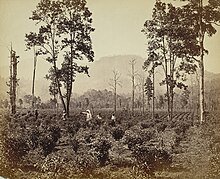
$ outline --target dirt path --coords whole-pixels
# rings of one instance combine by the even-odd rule
[[[220,178],[220,164],[219,160],[220,154],[220,134],[219,130],[220,126],[220,122],[218,118],[219,114],[215,114],[217,115],[212,115],[207,117],[207,121],[210,122],[202,125],[203,126],[192,126],[187,132],[185,138],[180,142],[179,147],[179,153],[173,155],[173,161],[174,165],[178,168],[182,168],[182,171],[174,172],[171,174],[169,174],[171,178],[187,178],[192,179],[190,178],[197,179],[205,178],[212,179],[216,179]]]

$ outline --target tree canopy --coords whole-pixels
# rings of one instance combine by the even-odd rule
[[[86,5],[86,0],[76,0],[72,1],[66,0],[41,0],[38,4],[36,8],[32,13],[31,20],[35,21],[39,29],[39,32],[31,32],[25,35],[26,39],[25,38],[27,49],[31,49],[33,47],[37,46],[37,54],[46,56],[46,60],[52,65],[52,71],[50,68],[49,74],[46,79],[52,79],[52,85],[56,85],[64,110],[69,114],[69,108],[70,100],[72,92],[72,85],[75,80],[76,73],[84,73],[88,75],[88,66],[83,66],[78,64],[77,60],[82,60],[86,59],[90,62],[92,62],[94,58],[94,53],[92,49],[92,43],[90,35],[94,30],[92,26],[92,14]],[[59,69],[57,61],[59,61],[61,65]],[[64,87],[65,91],[63,93],[62,87]]]

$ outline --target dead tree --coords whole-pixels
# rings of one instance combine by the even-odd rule
[[[133,59],[129,61],[129,63],[131,66],[131,73],[128,75],[131,77],[132,87],[132,106],[131,104],[132,110],[132,117],[134,113],[134,106],[135,92],[135,86],[136,88],[135,83],[135,77],[137,74],[136,70],[135,72],[135,67],[136,61],[137,60]]]
[[[37,56],[35,48],[35,45],[34,48],[34,60],[33,73],[32,88],[32,107],[33,111],[35,107],[35,82],[36,70],[37,60]]]
[[[145,108],[145,79],[146,81],[145,77],[144,72],[142,74],[138,74],[138,78],[139,84],[138,84],[141,98],[142,103],[141,101],[142,105],[142,113],[144,116]]]
[[[118,72],[115,70],[113,70],[113,77],[114,78],[110,79],[110,83],[109,84],[111,89],[113,90],[114,94],[114,113],[116,113],[117,109],[117,87],[122,85],[121,84],[121,83],[119,79],[120,79],[120,75],[119,72]]]
[[[8,91],[10,98],[10,104],[11,114],[15,114],[16,112],[16,89],[18,84],[17,73],[17,65],[19,61],[18,60],[19,56],[16,56],[16,52],[12,49],[12,45],[11,44],[10,55],[10,74],[9,83],[7,84],[9,87],[9,93]]]

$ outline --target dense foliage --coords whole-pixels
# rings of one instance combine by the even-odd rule
[[[99,119],[95,117],[89,122],[85,122],[85,117],[80,112],[72,114],[67,120],[62,120],[60,115],[51,114],[51,112],[41,111],[37,119],[31,112],[22,111],[12,116],[2,116],[1,129],[2,140],[1,143],[5,164],[1,162],[1,170],[5,176],[14,177],[19,176],[18,168],[25,173],[25,171],[33,172],[43,172],[45,176],[50,171],[58,178],[64,176],[71,178],[74,175],[92,175],[93,177],[104,168],[107,170],[114,167],[125,168],[133,166],[133,172],[142,176],[146,175],[158,175],[158,171],[162,172],[168,172],[174,170],[192,170],[192,164],[196,166],[196,158],[184,158],[190,157],[188,153],[195,148],[206,151],[211,144],[211,154],[205,154],[211,157],[211,163],[215,168],[210,169],[209,174],[218,176],[218,167],[217,158],[219,154],[218,145],[219,145],[217,128],[211,128],[212,124],[207,126],[197,127],[197,120],[196,116],[190,113],[176,113],[172,122],[167,120],[167,115],[161,112],[156,115],[157,118],[153,121],[150,115],[141,116],[137,114],[133,117],[124,112],[117,113],[115,122],[110,119],[111,113],[107,111],[96,111],[102,114],[103,118]],[[218,122],[215,116],[209,116],[217,126]],[[208,135],[209,141],[207,145],[202,143]],[[203,138],[194,143],[200,136],[204,134]],[[202,160],[204,156],[194,155],[198,157]],[[214,174],[211,170],[217,170]],[[189,159],[194,162],[188,163]],[[102,176],[106,173],[103,171]],[[6,168],[10,165],[10,169]]]

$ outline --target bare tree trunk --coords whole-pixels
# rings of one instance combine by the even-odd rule
[[[168,120],[172,119],[171,118],[170,113],[170,91],[168,81],[168,62],[166,56],[165,47],[164,36],[163,38],[163,53],[164,57],[165,69],[165,76],[166,80],[165,78],[166,85],[166,89],[167,103]]]
[[[204,92],[204,70],[203,57],[201,57],[200,66],[199,64],[200,68],[200,79],[199,79],[200,81],[199,86],[200,84],[199,90],[200,88],[200,96],[199,94],[200,100],[199,100],[200,102],[200,121],[201,125],[203,123],[205,119],[204,118],[205,105]]]
[[[170,110],[170,93],[168,81],[168,73],[167,64],[167,60],[165,60],[165,72],[166,84],[166,88],[167,102],[167,108],[168,116],[168,120],[172,119],[171,118],[170,113],[171,115]]]
[[[144,81],[144,76],[143,78],[142,91],[142,112],[144,116],[145,108],[145,94]]]
[[[55,74],[55,80],[58,88],[59,96],[61,100],[61,102],[63,106],[63,109],[66,113],[67,111],[67,110],[63,95],[62,94],[61,88],[60,87],[60,83],[58,75],[57,67],[56,63],[55,48],[55,39],[54,35],[55,37],[55,32],[53,32],[52,35],[52,54],[53,66]]]
[[[134,114],[134,105],[135,91],[135,63],[136,63],[135,59],[134,59],[130,61],[131,67],[131,74],[132,88],[132,117]]]
[[[173,117],[173,109],[174,97],[174,93],[173,89],[174,91],[173,87],[169,87],[171,88],[170,96],[171,94],[170,101],[171,99],[170,106],[170,118],[172,121]]]
[[[140,102],[139,106],[141,114],[144,115],[145,109],[145,76],[143,71],[142,74],[137,75],[139,76],[139,104]]]
[[[203,123],[205,119],[204,118],[205,104],[204,93],[204,32],[202,28],[202,14],[203,4],[203,0],[200,0],[199,3],[200,12],[199,15],[199,28],[200,26],[199,35],[200,52],[199,68],[200,70],[199,78],[200,84],[199,82],[200,88],[199,86],[200,90],[200,121],[201,125]]]
[[[134,115],[134,100],[135,94],[134,94],[135,92],[134,87],[135,89],[135,85],[134,82],[135,84],[134,75],[134,64],[132,64],[132,115]]]
[[[155,111],[155,71],[153,67],[153,72],[152,76],[153,74],[152,79],[153,86],[152,97],[152,118],[154,121]],[[154,67],[154,62],[153,65]]]
[[[68,69],[67,73],[69,74],[67,74],[66,89],[66,114],[68,118],[69,116],[69,110],[70,102],[71,94],[72,86],[71,88],[72,84],[71,86],[72,80],[71,81],[72,73],[71,75],[72,71],[71,69],[70,70],[69,72],[69,69]],[[69,57],[68,60],[68,68],[70,68],[71,68],[71,67],[72,65],[71,64],[72,58],[71,60],[72,54],[69,60]]]
[[[194,83],[193,85],[193,79],[191,75],[191,110],[194,111],[193,99],[194,91],[194,86],[193,88]]]
[[[109,84],[113,91],[114,95],[114,100],[113,98],[114,102],[114,112],[116,115],[117,107],[117,86],[120,85],[121,87],[121,84],[119,80],[120,76],[120,75],[117,71],[113,70],[113,78],[110,80],[113,81]]]
[[[174,86],[175,88],[174,83],[174,74],[175,68],[174,70],[175,64],[174,55],[171,54],[170,59],[170,79],[171,77],[170,81],[171,80],[170,84],[171,82],[170,87],[170,120],[174,119],[173,118],[173,109],[174,105],[173,107],[174,99]]]
[[[17,62],[18,64],[16,56],[14,53],[13,66],[13,98],[12,113],[15,114],[16,112],[16,94],[17,80]]]
[[[117,105],[117,82],[115,79],[114,84],[114,112],[116,115]]]
[[[59,96],[61,100],[61,102],[63,106],[64,111],[67,112],[66,106],[62,93],[60,86],[60,83],[58,78],[57,71],[56,63],[54,60],[54,64],[55,76],[55,80],[58,88]]]
[[[58,109],[59,105],[57,100],[57,96],[56,95],[54,96],[55,100],[55,104],[56,112],[56,116],[58,116]]]
[[[66,97],[66,114],[68,118],[69,116],[69,110],[70,102],[69,91],[68,89],[68,93]]]
[[[33,72],[32,87],[32,108],[34,111],[35,105],[35,100],[34,102],[35,94],[35,82],[36,70],[37,58],[35,49],[35,45],[34,48],[34,61]]]
[[[10,57],[10,74],[9,85],[9,89],[10,103],[10,108],[12,115],[13,113],[12,107],[13,105],[13,72],[12,68],[13,64],[12,49],[12,45],[11,44]]]
[[[16,52],[12,50],[12,46],[11,44],[10,57],[10,83],[9,81],[10,92],[9,90],[10,99],[11,113],[14,114],[16,113],[16,90],[18,82],[17,75],[17,67],[18,61],[16,60],[20,57],[16,56]]]
[[[69,62],[70,72],[69,76],[70,78],[68,82],[67,83],[69,84],[67,88],[67,100],[66,109],[67,117],[69,117],[70,107],[70,102],[72,93],[73,83],[73,57],[74,59],[73,50],[73,45],[71,42],[70,49],[70,57]],[[70,39],[72,43],[74,36],[73,32],[70,32]],[[71,12],[70,14],[70,18],[72,18]]]

